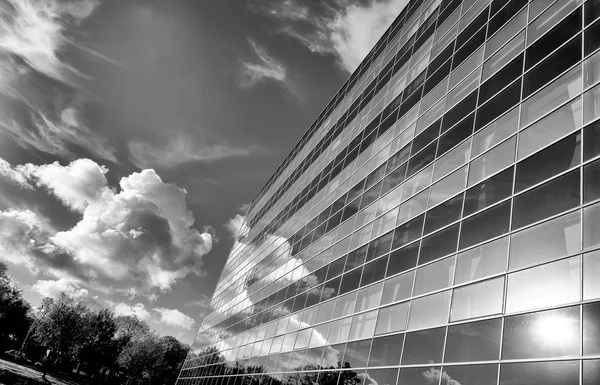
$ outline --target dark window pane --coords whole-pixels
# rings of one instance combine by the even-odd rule
[[[396,274],[410,269],[416,266],[417,262],[418,253],[419,247],[419,241],[412,244],[401,249],[398,249],[391,253],[390,256],[386,276],[387,277],[391,276]]]
[[[365,377],[373,381],[370,384],[387,385],[396,385],[398,374],[398,369],[368,369]],[[321,381],[317,382],[308,382],[308,384],[313,384],[326,385]],[[369,384],[367,380],[364,384]],[[352,384],[355,382],[349,382]],[[302,383],[307,383],[306,381]]]
[[[530,95],[576,63],[581,60],[581,41],[579,36],[561,48],[541,64],[527,74],[524,81],[523,94],[524,98]]]
[[[389,252],[391,246],[393,235],[393,231],[391,231],[374,240],[369,243],[369,248],[367,254],[367,261],[375,259]]]
[[[584,8],[584,12],[585,24],[586,26],[592,23],[596,18],[600,17],[600,0],[589,0],[585,3]]]
[[[442,126],[442,131],[443,133],[474,110],[476,106],[477,98],[477,89],[468,96],[449,111],[444,115]]]
[[[434,142],[431,144],[415,156],[409,160],[407,175],[407,178],[411,176],[433,161],[435,157],[437,144],[438,143]]]
[[[366,367],[368,357],[371,345],[371,339],[367,340],[352,342],[347,344],[343,360],[344,364],[354,368],[362,367]]]
[[[393,239],[392,249],[395,249],[407,244],[415,240],[421,236],[422,230],[423,225],[424,215],[421,215],[408,222],[396,228],[394,234],[394,241]]]
[[[444,80],[451,70],[451,64],[452,60],[450,59],[445,62],[443,66],[429,77],[426,81],[424,87],[424,95],[431,91],[433,89],[443,80]],[[450,47],[454,46],[450,43]]]
[[[414,139],[411,151],[411,155],[416,153],[422,149],[427,145],[433,140],[436,139],[439,134],[440,130],[441,119],[437,119],[439,120],[431,125],[421,133]]]
[[[351,291],[358,288],[362,271],[360,268],[345,274],[342,277],[339,291],[340,295]]]
[[[364,266],[364,269],[360,284],[361,287],[377,281],[384,278],[386,269],[388,257],[383,257]]]
[[[600,383],[600,360],[584,360],[583,362],[582,385],[596,385]]]
[[[362,265],[365,261],[368,248],[368,244],[353,251],[348,254],[347,260],[344,271],[348,271],[355,267]]]
[[[498,370],[499,368],[497,364],[487,364],[483,365],[474,365],[448,366],[444,368],[441,385],[496,385],[497,381]]]
[[[600,159],[589,164],[584,167],[584,203],[590,202],[600,198]]]
[[[516,359],[562,357],[579,354],[579,319],[579,306],[572,307],[514,316],[505,318],[502,359]]]
[[[580,163],[580,156],[581,134],[578,132],[558,142],[517,164],[515,188],[515,192],[518,192],[570,168]]]
[[[439,69],[442,65],[446,63],[446,60],[451,57],[453,52],[454,46],[454,42],[446,47],[441,53],[437,55],[437,57],[432,60],[428,67],[427,76],[429,77]],[[450,67],[450,62],[446,64]],[[442,77],[443,79],[447,74]]]
[[[567,17],[527,49],[526,56],[526,70],[532,67],[557,48],[581,30],[582,26],[581,8],[580,8]]]
[[[400,334],[396,335],[377,338],[374,339],[371,354],[369,361],[369,366],[394,366],[399,365],[400,361],[401,351],[404,338],[404,334]]]
[[[458,36],[456,40],[457,47],[461,46],[481,28],[486,23],[488,15],[488,8],[479,14]]]
[[[520,101],[521,83],[521,79],[507,88],[488,102],[478,110],[475,126],[475,131],[477,131],[511,108]]]
[[[328,269],[327,274],[326,280],[336,277],[342,274],[344,270],[345,260],[346,262],[346,257],[341,257],[343,258],[339,258],[330,264]]]
[[[463,203],[463,193],[458,195],[439,205],[426,213],[424,234],[428,234],[446,225],[459,219]]]
[[[361,210],[379,198],[382,184],[381,181],[374,186],[363,194],[360,205]],[[329,228],[329,223],[328,226]]]
[[[500,368],[500,385],[578,385],[579,383],[579,361],[560,361],[556,362],[543,362],[502,364]]]
[[[401,368],[398,379],[398,384],[415,385],[432,385],[437,384],[436,373],[438,377],[440,372],[440,367],[418,367],[416,368]]]
[[[447,132],[440,138],[438,147],[437,152],[437,157],[441,156],[468,137],[473,133],[473,124],[475,115],[474,113],[459,123]]]
[[[468,323],[449,327],[448,330],[444,362],[458,362],[477,361],[498,360],[500,353],[500,345],[501,319],[493,319],[484,321]]]
[[[492,77],[481,86],[480,91],[478,104],[481,105],[521,75],[523,70],[523,54],[521,54]]]
[[[404,352],[402,358],[402,365],[421,364],[441,362],[446,328],[442,327],[443,328],[430,329],[406,334],[406,338],[404,348]]]
[[[455,224],[441,231],[423,239],[422,241],[419,259],[419,265],[426,263],[439,258],[445,255],[455,252],[457,248],[458,233],[459,229],[459,224]]]
[[[591,53],[599,47],[600,47],[600,21],[597,21],[583,33],[585,33],[584,49],[585,47],[585,56]]]
[[[571,172],[523,194],[514,199],[513,229],[519,228],[577,206],[579,205],[580,197],[580,176],[579,169]]]
[[[484,43],[486,37],[486,33],[485,29],[482,29],[474,35],[466,44],[455,53],[452,66],[453,69],[457,68],[461,63],[465,60],[478,48]]]
[[[477,214],[463,221],[462,226],[459,249],[463,249],[482,242],[508,232],[509,226],[511,203],[510,201],[506,201],[490,209]]]
[[[596,355],[600,354],[600,302],[597,302],[589,304],[583,306],[583,351],[584,355]]]
[[[584,138],[584,160],[588,160],[600,154],[600,120],[599,120],[584,128],[583,132]]]
[[[525,0],[513,0],[490,20],[488,28],[488,38],[497,31],[523,7],[528,2]],[[497,3],[498,5],[502,5],[506,4],[506,0],[496,0],[494,3]],[[492,4],[493,8],[495,4]]]
[[[512,167],[470,188],[466,193],[464,212],[465,216],[489,206],[509,196],[512,192],[513,172],[514,172]]]
[[[407,167],[407,162],[402,166],[397,168],[388,175],[383,181],[382,191],[381,193],[382,195],[386,193],[404,181]]]

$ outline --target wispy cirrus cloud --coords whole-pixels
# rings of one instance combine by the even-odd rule
[[[128,148],[130,152],[130,160],[137,166],[141,168],[157,167],[166,168],[171,168],[183,164],[191,162],[212,162],[223,159],[235,157],[266,153],[266,149],[258,145],[238,146],[232,145],[225,142],[209,143],[205,143],[197,139],[191,135],[181,134],[177,134],[165,143],[161,143],[157,144],[139,140],[134,140],[129,143]]]
[[[292,37],[308,48],[311,52],[324,55],[332,55],[336,57],[340,68],[350,73],[355,69],[392,22],[408,2],[408,0],[370,0],[366,2],[355,0],[336,0],[329,2],[301,3],[297,0],[287,0],[283,1],[257,1],[250,7],[255,11],[277,20],[281,23],[278,32]]]

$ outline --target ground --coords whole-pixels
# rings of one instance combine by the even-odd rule
[[[43,372],[39,370],[8,361],[0,359],[0,370],[6,370],[19,376],[24,378],[36,380],[41,381],[41,379]],[[60,385],[80,385],[77,383],[69,380],[59,379],[49,374],[46,377],[48,381],[47,384]],[[0,385],[4,385],[1,381],[0,379]]]

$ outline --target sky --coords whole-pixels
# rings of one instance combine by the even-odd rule
[[[399,12],[405,0],[106,0],[5,0],[0,3],[0,260],[6,262],[25,298],[37,307],[43,298],[64,292],[94,308],[110,308],[117,314],[136,314],[162,335],[173,335],[190,344],[228,256],[244,209]]]

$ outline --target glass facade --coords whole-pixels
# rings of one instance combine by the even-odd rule
[[[251,204],[178,380],[177,385],[299,384],[432,385],[590,385],[600,383],[600,75],[600,0],[412,0],[328,105]]]

